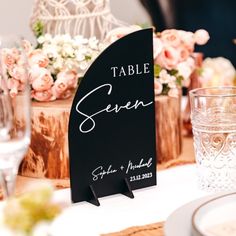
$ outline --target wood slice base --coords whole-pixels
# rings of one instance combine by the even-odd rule
[[[175,98],[167,96],[155,96],[155,109],[156,131],[156,146],[157,162],[160,163],[166,162],[170,160],[177,159],[180,154],[182,150],[182,131],[181,108],[181,103],[180,98]]]
[[[28,152],[22,162],[18,173],[24,176],[42,178],[58,179],[62,179],[69,178],[69,162],[68,139],[68,128],[69,116],[72,103],[72,99],[41,103],[35,102],[32,103],[32,123],[31,144]]]

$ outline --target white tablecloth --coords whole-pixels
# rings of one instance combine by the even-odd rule
[[[156,222],[165,221],[172,212],[181,206],[191,201],[210,194],[198,189],[197,183],[196,166],[194,165],[185,165],[157,172],[157,186],[133,191],[134,193],[135,199],[130,199],[120,194],[102,198],[99,199],[101,206],[97,207],[85,202],[74,204],[65,210],[62,215],[58,217],[52,225],[52,233],[56,236],[67,236],[65,235],[75,236],[82,235],[87,236],[99,235],[103,233],[109,233],[118,231],[133,226],[139,226]],[[58,201],[63,201],[70,204],[70,189],[56,191],[55,198]]]

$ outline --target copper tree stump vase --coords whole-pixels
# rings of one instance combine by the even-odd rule
[[[164,163],[174,159],[177,159],[181,153],[182,149],[182,130],[181,107],[181,95],[178,98],[166,96],[155,96],[155,109],[156,131],[156,151],[157,159],[158,163]]]
[[[19,173],[24,176],[41,178],[60,179],[65,179],[69,178],[69,162],[68,139],[68,128],[69,116],[72,103],[72,98],[65,100],[59,100],[52,102],[32,102],[32,115],[31,126],[32,130],[31,137],[31,142],[29,150],[22,163],[21,164]]]

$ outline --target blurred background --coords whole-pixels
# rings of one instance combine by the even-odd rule
[[[16,33],[20,34],[24,36],[32,42],[35,38],[29,26],[29,21],[32,11],[34,0],[23,0],[19,1],[13,0],[0,0],[0,19],[1,17],[0,25],[0,29],[1,33]],[[138,0],[111,0],[111,6],[113,14],[119,19],[120,19],[131,24],[151,25],[151,18]]]
[[[119,19],[129,23],[130,24],[139,24],[143,26],[154,25],[159,32],[167,28],[173,28],[194,31],[198,29],[203,28],[207,30],[211,37],[209,42],[200,49],[204,53],[204,57],[216,57],[221,56],[231,60],[234,66],[236,66],[236,47],[232,40],[236,38],[235,24],[236,20],[235,8],[236,10],[236,0],[230,0],[179,0],[111,0],[112,13]],[[32,11],[34,0],[20,0],[22,1],[8,0],[6,1],[0,0],[0,14],[1,18],[0,25],[0,29],[1,33],[17,33],[23,35],[33,43],[35,39],[29,27],[29,21]]]

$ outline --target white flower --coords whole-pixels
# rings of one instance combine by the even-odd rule
[[[68,67],[69,70],[74,69],[76,62],[73,58],[68,58],[68,59],[64,61],[65,68],[66,67]]]
[[[63,45],[62,50],[62,55],[65,57],[73,57],[74,55],[74,50],[71,44],[67,43]]]
[[[81,62],[81,61],[85,60],[85,55],[81,52],[78,50],[78,52],[77,50],[75,54],[77,61]]]
[[[44,38],[45,42],[50,42],[52,39],[52,35],[47,33],[47,34],[44,35]]]
[[[181,75],[185,80],[189,79],[193,69],[189,65],[186,61],[182,61],[184,62],[179,63],[176,68],[178,71],[178,75]]]
[[[170,81],[168,84],[169,88],[176,88],[177,87],[176,82],[177,81]]]
[[[76,50],[75,51],[75,56],[78,62],[79,60],[79,62],[85,60],[85,57],[88,53],[88,49],[84,47],[81,48]]]
[[[72,39],[70,35],[68,34],[64,34],[63,36],[62,34],[62,39],[64,43],[71,43],[72,41]]]
[[[54,62],[53,65],[54,68],[59,70],[63,68],[64,62],[62,57],[60,56],[58,56]]]
[[[222,57],[218,57],[216,58],[207,58],[203,61],[202,68],[203,71],[200,79],[202,84],[202,86],[232,86],[234,82],[234,79],[236,75],[236,72],[234,67],[231,62],[227,59]]]
[[[159,79],[155,78],[154,81],[154,91],[155,95],[157,95],[161,94],[161,93],[163,89],[163,87],[162,83],[160,83]]]
[[[44,54],[48,56],[50,58],[57,58],[58,56],[58,47],[56,45],[52,44],[46,44],[45,46],[44,44],[42,51],[43,49]]]
[[[91,37],[88,42],[89,47],[92,49],[97,49],[98,47],[98,39],[97,41],[96,37]]]
[[[80,35],[78,35],[74,37],[74,41],[75,45],[79,46],[82,45],[87,44],[88,43],[88,39],[87,39]]]
[[[57,35],[53,38],[52,43],[59,44],[63,42],[63,39],[61,35]]]
[[[92,50],[91,55],[92,60],[96,58],[99,54],[101,52],[97,51],[93,51]]]
[[[79,66],[81,70],[86,70],[88,67],[89,63],[88,63],[85,61],[81,63],[80,64]]]
[[[98,51],[100,52],[105,50],[109,45],[108,43],[100,43],[98,46]]]
[[[168,74],[167,70],[163,69],[162,69],[159,75],[160,82],[163,84],[170,84],[168,83],[173,82],[177,79],[175,77],[169,74]]]
[[[43,44],[45,42],[45,38],[42,34],[41,36],[37,38],[37,42],[40,44]]]
[[[200,78],[200,82],[202,85],[206,85],[206,87],[208,83],[210,84],[214,74],[214,72],[213,68],[205,67],[206,68],[202,68],[202,72],[200,77],[199,80]]]
[[[209,39],[210,38],[209,34],[206,30],[202,29],[197,30],[194,34],[194,39],[196,43],[196,44],[201,45],[207,44],[206,43]]]

